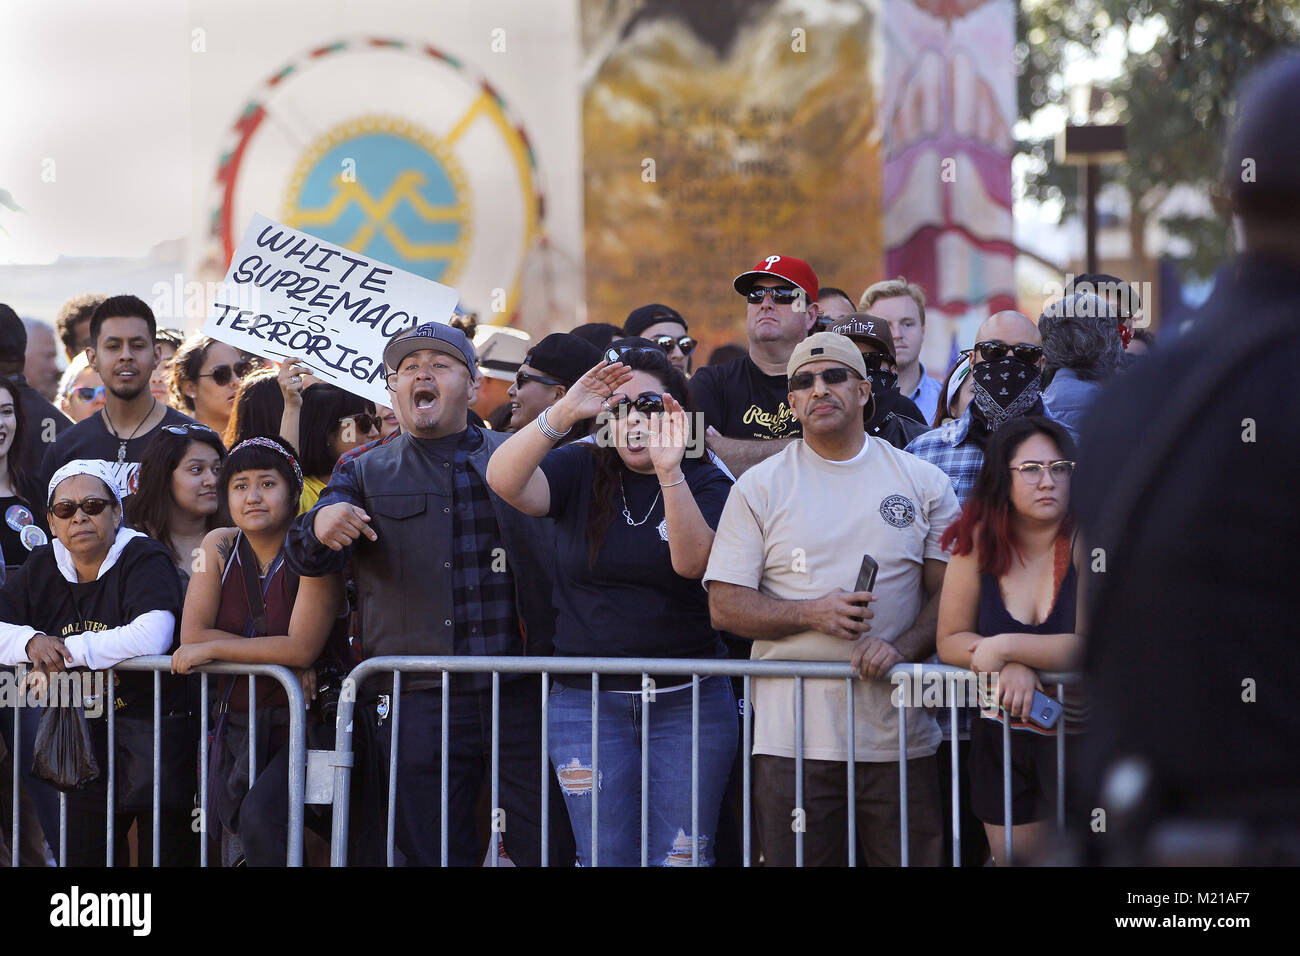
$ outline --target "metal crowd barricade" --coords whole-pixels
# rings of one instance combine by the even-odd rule
[[[288,784],[289,793],[287,859],[288,866],[302,866],[304,806],[307,756],[304,698],[299,680],[286,666],[216,662],[195,669],[200,675],[201,704],[198,763],[201,824],[200,866],[208,866],[209,812],[207,801],[209,774],[207,741],[209,726],[209,675],[248,676],[250,701],[256,701],[256,678],[276,679],[288,695],[290,718]],[[154,867],[161,865],[162,771],[162,676],[171,672],[171,656],[161,655],[128,659],[107,671],[105,688],[108,753],[108,766],[100,770],[106,781],[106,866],[114,866],[115,836],[115,747],[116,717],[113,705],[114,670],[153,672],[152,829],[150,847]],[[20,781],[22,775],[22,706],[15,706],[13,716],[12,843],[12,866],[19,866],[20,840]],[[58,865],[66,865],[67,831],[67,794],[59,793]],[[249,783],[257,778],[256,707],[249,707]],[[144,859],[144,836],[140,833],[140,857]],[[46,834],[46,842],[53,844],[52,834]]]
[[[692,806],[692,865],[699,863],[699,718],[701,677],[743,677],[742,767],[742,865],[752,866],[752,678],[792,678],[795,683],[795,806],[803,804],[804,720],[804,680],[844,680],[847,692],[845,712],[848,752],[854,754],[854,685],[857,679],[849,664],[836,662],[441,656],[393,656],[372,658],[357,666],[345,681],[338,707],[334,767],[331,866],[347,866],[354,719],[358,689],[367,681],[392,674],[388,719],[392,720],[388,773],[386,859],[393,866],[402,673],[440,674],[441,733],[440,845],[442,866],[448,863],[448,781],[450,697],[454,674],[492,673],[491,806],[498,807],[500,674],[536,674],[541,682],[541,864],[547,867],[550,776],[548,686],[552,674],[577,674],[591,676],[592,704],[591,777],[591,863],[599,865],[598,815],[599,799],[599,688],[601,675],[641,676],[643,700],[654,676],[692,674],[692,737],[691,760]],[[957,738],[958,709],[967,702],[959,698],[958,688],[975,676],[965,669],[939,664],[908,663],[895,666],[882,680],[893,683],[901,674],[914,681],[941,678],[952,731],[953,864],[960,866],[960,797]],[[899,707],[899,744],[901,864],[908,866],[907,706]],[[644,709],[641,739],[641,866],[647,864],[648,768],[650,707]],[[855,761],[848,761],[846,782],[848,866],[856,866]],[[1064,825],[1064,716],[1057,738],[1057,826]],[[1004,710],[1004,820],[1010,820],[1010,728]],[[1064,683],[1071,675],[1042,674],[1044,684],[1055,683],[1063,701]],[[489,859],[497,866],[501,837],[494,826]],[[796,865],[803,864],[803,829],[795,828]],[[1012,862],[1011,827],[1006,826],[1005,860]]]

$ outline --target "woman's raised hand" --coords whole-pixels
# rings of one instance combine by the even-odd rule
[[[668,393],[662,395],[665,412],[652,414],[648,422],[649,444],[649,454],[661,483],[674,481],[680,477],[677,473],[685,453],[689,431],[687,415],[680,403]]]
[[[566,430],[579,421],[594,417],[605,409],[607,399],[632,378],[632,370],[621,363],[609,363],[603,360],[580,378],[548,412],[548,420],[551,426],[560,431]]]

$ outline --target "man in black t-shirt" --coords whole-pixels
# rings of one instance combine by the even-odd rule
[[[802,433],[788,402],[786,366],[793,350],[806,336],[818,317],[818,281],[807,261],[772,254],[732,281],[736,291],[747,298],[746,325],[749,354],[722,365],[701,367],[691,380],[691,394],[709,429],[709,444],[735,475],[777,452]]]
[[[42,488],[60,466],[74,459],[101,459],[108,463],[125,498],[136,491],[139,467],[149,440],[158,427],[195,425],[192,419],[153,399],[148,382],[160,355],[155,343],[156,322],[150,306],[135,296],[125,295],[107,298],[94,311],[90,325],[91,346],[88,350],[91,366],[98,371],[106,387],[105,406],[99,412],[63,432],[47,450],[41,468]]]

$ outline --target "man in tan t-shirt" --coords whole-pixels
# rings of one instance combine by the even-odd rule
[[[869,866],[900,863],[898,714],[891,701],[893,685],[882,678],[894,664],[927,659],[934,651],[938,601],[947,559],[937,542],[959,511],[949,479],[938,468],[863,433],[862,414],[871,392],[858,348],[845,337],[825,331],[798,345],[789,361],[790,404],[802,426],[803,438],[744,473],[732,490],[717,530],[705,579],[714,626],[753,640],[753,659],[851,661],[865,680],[854,685],[856,818],[859,838]],[[804,860],[811,865],[845,865],[848,859],[846,808],[846,684],[841,680],[804,680],[804,805],[795,804],[795,680],[764,677],[753,681],[756,814],[763,853],[767,865],[792,865],[795,857],[794,825],[804,825]],[[943,842],[935,751],[941,738],[935,719],[921,709],[908,710],[909,863],[938,866]],[[874,592],[851,593],[864,553],[877,559],[879,571]]]

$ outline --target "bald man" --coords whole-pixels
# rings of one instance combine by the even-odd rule
[[[1040,396],[1044,361],[1041,337],[1036,325],[1025,314],[1005,309],[989,317],[979,326],[972,356],[972,401],[961,418],[920,435],[906,446],[907,451],[936,465],[948,475],[959,502],[964,504],[982,467],[987,438],[1008,420],[1025,414],[1046,415]]]

